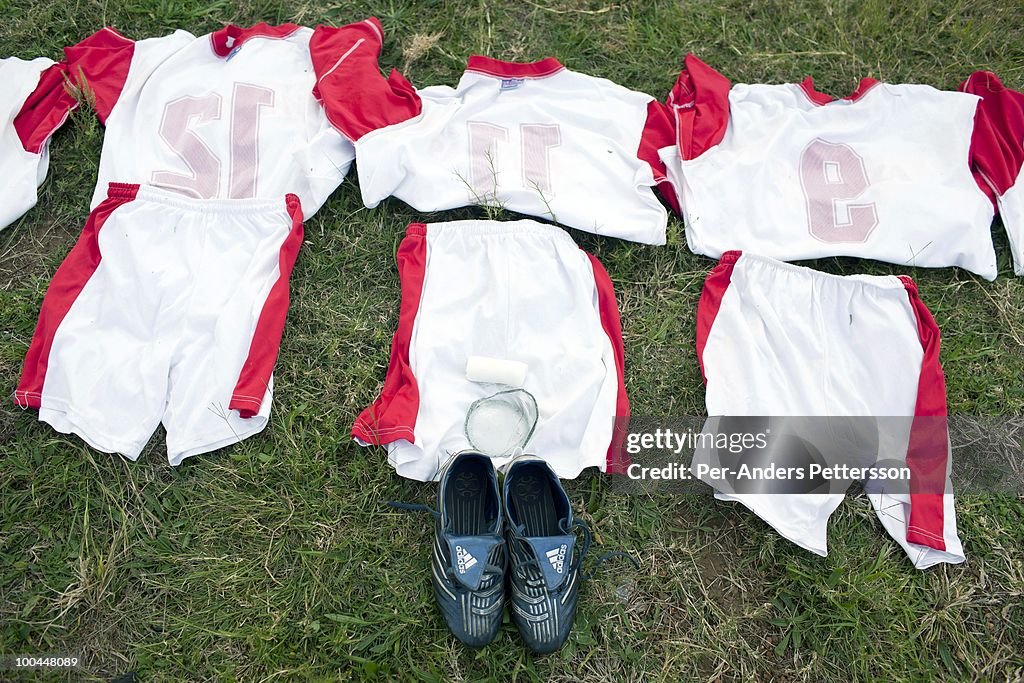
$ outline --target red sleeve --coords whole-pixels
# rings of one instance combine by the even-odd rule
[[[78,103],[66,84],[67,71],[64,62],[51,66],[41,74],[37,86],[25,101],[15,118],[13,125],[25,150],[34,154],[39,154],[50,137],[63,123],[71,111],[77,107]]]
[[[675,115],[677,141],[682,159],[693,159],[720,142],[724,137],[728,122],[730,81],[690,53],[685,59],[684,67],[670,93],[668,104]]]
[[[1009,238],[1017,275],[1024,275],[1024,176],[1024,94],[1005,87],[996,75],[990,72],[980,71],[971,75],[960,87],[962,91],[982,97],[976,108],[970,153],[972,170],[980,187],[994,199]]]
[[[323,105],[328,119],[342,134],[354,141],[371,131],[416,117],[421,112],[421,101],[414,88],[401,74],[393,70],[387,79],[383,78],[378,65],[378,57],[382,46],[383,30],[379,21],[372,17],[364,21],[337,28],[318,26],[310,42],[310,53],[317,79],[312,93]]]
[[[650,167],[660,193],[678,215],[681,211],[676,193],[666,176],[666,168],[659,155],[658,150],[675,145],[675,134],[670,108],[657,101],[653,100],[648,103],[645,125],[642,133],[637,155],[639,159],[647,163]]]
[[[982,176],[983,190],[986,185],[999,195],[1003,195],[1014,185],[1024,164],[1024,94],[1005,87],[994,73],[981,71],[973,73],[960,87],[961,91],[982,97],[976,110],[971,149],[971,163],[977,174]]]
[[[93,104],[101,123],[105,123],[120,95],[127,79],[135,47],[135,42],[121,35],[108,26],[75,45],[64,50],[68,73],[73,83],[82,90],[85,98]]]

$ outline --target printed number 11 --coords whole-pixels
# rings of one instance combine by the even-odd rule
[[[510,131],[506,127],[479,121],[469,121],[468,126],[470,151],[470,181],[474,192],[480,197],[493,197],[497,194],[498,174],[501,168],[500,158],[502,153],[501,149],[510,143]],[[546,195],[552,193],[550,161],[550,150],[562,144],[559,124],[521,124],[519,128],[522,177],[522,186],[527,189],[537,190]]]

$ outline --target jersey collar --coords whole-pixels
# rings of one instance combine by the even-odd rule
[[[838,99],[828,94],[819,91],[815,89],[813,78],[808,76],[798,85],[812,102],[817,105],[826,105]],[[849,96],[842,98],[844,100],[853,102],[858,100],[866,94],[872,88],[880,82],[874,78],[866,77],[861,79],[857,87]]]
[[[210,34],[210,38],[213,51],[220,57],[225,57],[247,40],[254,37],[285,38],[300,28],[298,25],[290,23],[274,26],[265,23],[261,23],[248,28],[243,28],[233,24],[227,25],[221,29]]]
[[[470,57],[466,70],[490,76],[501,78],[541,78],[553,75],[565,68],[556,58],[548,58],[529,63],[500,61],[489,57],[475,55]]]

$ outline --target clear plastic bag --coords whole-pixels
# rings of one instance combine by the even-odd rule
[[[465,434],[473,448],[483,454],[493,457],[506,457],[522,452],[525,448],[535,430],[539,415],[536,400],[530,393],[522,389],[511,389],[498,392],[490,396],[476,400],[468,410],[465,422]]]

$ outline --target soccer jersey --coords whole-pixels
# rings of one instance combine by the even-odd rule
[[[1024,274],[1024,206],[1019,179],[1024,153],[1024,95],[1004,88],[993,74],[975,74],[958,93],[915,84],[892,85],[865,78],[851,96],[838,100],[815,90],[810,78],[798,84],[731,84],[727,79],[691,55],[668,100],[676,118],[677,146],[662,151],[685,218],[687,243],[694,252],[717,258],[729,249],[741,249],[786,261],[844,255],[926,267],[959,266],[992,280],[998,272],[990,231],[994,210],[993,197],[998,197],[1004,222],[1012,244],[1017,273]]]
[[[0,126],[0,166],[4,171],[4,182],[0,189],[0,229],[14,221],[35,205],[37,198],[37,188],[45,178],[48,165],[48,151],[47,140],[27,140],[25,145],[14,127],[15,117],[24,106],[33,106],[30,100],[44,74],[54,64],[50,59],[40,58],[29,61],[14,58],[0,59]]]
[[[291,24],[276,26],[261,24],[248,28],[229,26],[200,38],[180,29],[167,36],[135,41],[107,27],[65,51],[60,73],[44,83],[36,97],[43,104],[23,110],[17,121],[18,134],[25,143],[47,139],[79,97],[89,102],[106,129],[92,207],[104,200],[109,182],[135,182],[162,188],[196,199],[277,199],[291,192],[300,198],[307,217],[315,212],[342,180],[355,156],[351,145],[331,124],[313,93],[316,82],[314,59],[338,59],[324,50],[312,56],[309,43],[317,32],[344,33],[350,27],[309,29]]]
[[[512,63],[474,56],[456,87],[434,86],[417,90],[395,70],[384,79],[377,62],[383,37],[379,24],[371,20],[360,26],[360,32],[331,37],[332,51],[344,56],[317,77],[323,100],[332,102],[328,116],[355,144],[363,203],[372,208],[392,194],[420,211],[437,211],[475,204],[497,206],[599,234],[653,244],[664,244],[668,214],[652,188],[665,179],[658,149],[674,144],[671,122],[667,109],[648,95],[626,89],[610,81],[571,71],[552,58],[530,63]],[[321,37],[314,37],[314,51]]]

